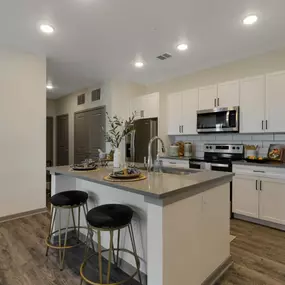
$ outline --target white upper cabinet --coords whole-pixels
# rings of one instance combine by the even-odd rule
[[[266,75],[266,128],[265,126],[267,132],[281,132],[285,131],[284,117],[285,95],[285,71],[281,72]]]
[[[217,85],[210,85],[212,86],[208,86],[199,88],[199,110],[213,109],[214,108],[217,106]]]
[[[183,134],[197,134],[197,115],[199,96],[198,89],[192,89],[186,91],[182,93],[182,130]]]
[[[192,134],[196,134],[197,117],[198,103],[198,89],[187,90],[179,93],[170,94],[168,97],[168,134],[171,135]]]
[[[239,98],[239,81],[237,80],[235,81],[225,82],[218,85],[218,90],[217,103],[217,107],[231,107],[238,106],[240,105]]]
[[[266,123],[265,120],[265,76],[257,76],[255,77],[247,78],[240,80],[240,132],[243,133],[255,133],[255,132],[259,133],[264,132]]]
[[[159,117],[159,93],[151,93],[153,94],[149,94],[142,96],[137,97],[131,100],[130,105],[130,114],[135,113],[135,115],[137,119],[146,118],[150,118]]]
[[[182,106],[182,93],[176,93],[168,95],[168,103],[167,101],[168,109],[168,115],[167,113],[168,121],[168,134],[171,135],[177,135],[181,134],[182,116],[181,112]]]

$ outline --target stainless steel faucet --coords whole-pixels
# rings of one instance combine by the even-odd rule
[[[155,140],[159,140],[161,142],[162,148],[162,152],[165,153],[165,148],[163,140],[160,137],[156,136],[152,138],[151,138],[148,145],[148,153],[147,170],[149,172],[151,172],[152,164],[153,164],[152,159],[151,149],[152,145]]]

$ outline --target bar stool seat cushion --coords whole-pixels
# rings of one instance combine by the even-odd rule
[[[129,207],[125,205],[117,204],[104,204],[106,205],[99,206],[94,208],[88,212],[87,216],[87,220],[90,225],[96,228],[102,228],[102,229],[106,228],[110,229],[111,228],[119,228],[125,226],[131,222],[133,215],[133,210]]]
[[[56,194],[51,197],[51,204],[55,206],[74,206],[86,203],[87,199],[88,199],[88,195],[86,192],[77,190],[69,190],[71,191],[67,191],[61,192]]]

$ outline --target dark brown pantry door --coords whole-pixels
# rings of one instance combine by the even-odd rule
[[[68,165],[69,163],[69,141],[68,134],[69,136],[68,127],[68,116],[67,114],[65,115],[57,116],[57,165]]]
[[[46,120],[46,158],[47,166],[52,166],[53,164],[53,117],[47,117]]]
[[[82,161],[87,158],[93,158],[93,159],[98,157],[98,150],[99,148],[105,151],[105,143],[104,134],[102,130],[102,126],[105,127],[105,107],[100,107],[93,109],[75,113],[74,122],[74,162],[77,163],[83,162]]]
[[[89,152],[89,115],[88,111],[84,111],[79,113],[75,113],[74,122],[74,162],[76,163],[80,163],[87,158],[89,158],[90,153]]]
[[[101,107],[90,111],[89,119],[89,123],[90,127],[89,126],[90,144],[90,157],[93,158],[98,158],[99,154],[97,149],[100,149],[105,152],[105,141],[104,134],[102,128],[103,126],[105,129],[105,120],[106,116],[105,107]]]

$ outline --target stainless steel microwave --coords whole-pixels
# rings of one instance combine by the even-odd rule
[[[236,107],[222,108],[216,108],[214,109],[197,111],[197,133],[208,133],[231,132],[239,132],[239,108],[237,105]]]

